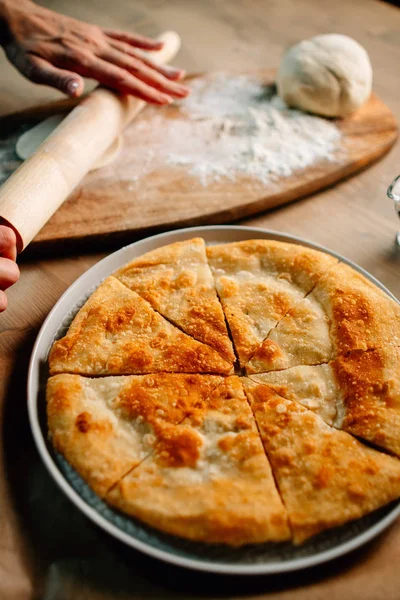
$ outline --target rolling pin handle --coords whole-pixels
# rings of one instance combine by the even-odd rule
[[[145,102],[131,96],[124,96],[100,86],[83,99],[68,115],[52,133],[0,188],[0,218],[14,230],[17,236],[19,253],[25,248],[69,195],[122,130],[145,106]],[[159,38],[164,44],[160,51],[151,53],[151,58],[162,65],[176,56],[180,46],[180,37],[174,32],[165,32]]]

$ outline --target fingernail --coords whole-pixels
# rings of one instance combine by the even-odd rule
[[[169,66],[165,66],[164,69],[166,73],[172,76],[176,76],[180,75],[182,71],[179,69]]]
[[[164,67],[165,69],[164,74],[166,77],[176,81],[183,79],[185,75],[185,71],[181,69],[179,69],[172,67]]]
[[[190,92],[190,88],[189,88],[185,86],[177,86],[175,89],[177,94],[184,96],[188,95]]]
[[[159,101],[163,104],[170,104],[173,102],[173,98],[167,95],[163,94],[159,94],[158,99],[159,97]]]
[[[75,80],[70,80],[67,85],[67,90],[68,94],[73,95],[75,94],[79,87],[79,82],[78,82]]]

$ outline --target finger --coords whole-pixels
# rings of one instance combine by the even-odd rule
[[[10,227],[1,224],[0,229],[0,256],[15,261],[17,255],[16,240],[16,236],[14,230]]]
[[[4,49],[9,60],[25,77],[35,83],[47,85],[59,89],[70,96],[76,97],[80,96],[83,90],[84,86],[83,80],[75,73],[60,69],[54,66],[44,59],[33,54],[27,53],[18,46],[12,43],[5,46]]]
[[[87,61],[85,65],[75,64],[75,70],[83,76],[95,79],[105,86],[115,89],[125,94],[133,95],[147,102],[161,105],[170,104],[173,100],[170,96],[159,91],[132,75],[126,70],[97,57],[93,57],[89,64]]]
[[[4,292],[0,290],[0,312],[2,312],[6,310],[8,303],[7,297],[5,293],[6,292]]]
[[[20,276],[20,272],[17,264],[13,261],[7,258],[0,258],[0,289],[5,290],[9,287],[17,282]]]
[[[112,39],[121,41],[135,47],[153,51],[159,50],[163,47],[164,43],[147,37],[136,34],[130,34],[130,33],[117,30],[109,29],[103,29],[104,34],[108,37]]]
[[[184,78],[186,72],[182,69],[180,69],[167,65],[161,65],[144,56],[141,56],[140,59],[143,63],[152,69],[160,73],[167,78],[174,81],[178,81]]]
[[[184,86],[166,78],[160,73],[147,66],[140,60],[109,47],[102,56],[103,59],[127,71],[145,83],[164,93],[181,98],[188,95],[189,89]]]
[[[110,40],[110,46],[115,49],[123,53],[141,60],[144,64],[165,76],[166,77],[171,80],[179,80],[183,78],[185,74],[185,71],[168,65],[163,65],[159,64],[144,56],[144,54],[128,44],[117,40]]]
[[[83,79],[77,73],[59,68],[53,65],[46,60],[36,55],[29,55],[26,67],[22,73],[32,82],[53,87],[72,97],[78,97],[82,94],[84,87]]]

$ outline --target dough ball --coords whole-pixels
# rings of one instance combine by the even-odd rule
[[[329,117],[345,117],[361,106],[370,97],[372,85],[372,68],[366,50],[352,38],[338,34],[317,35],[309,40],[303,41],[289,49],[285,54],[280,64],[277,79],[277,86],[279,95],[288,105],[309,112]]]

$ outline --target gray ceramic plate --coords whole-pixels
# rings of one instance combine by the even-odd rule
[[[297,243],[327,252],[328,250],[299,238],[276,232],[247,227],[216,226],[190,228],[161,234],[131,244],[110,255],[95,265],[80,277],[62,296],[46,319],[38,335],[31,358],[28,381],[28,405],[31,428],[39,452],[49,472],[61,489],[84,514],[110,534],[129,545],[152,556],[174,564],[208,572],[232,574],[266,574],[286,572],[316,565],[342,555],[364,544],[380,533],[392,523],[400,513],[400,502],[394,503],[350,524],[321,534],[297,549],[289,543],[254,545],[236,549],[187,541],[161,533],[132,518],[127,517],[108,506],[98,498],[61,456],[55,453],[48,441],[45,414],[45,386],[48,375],[47,356],[53,341],[64,334],[75,314],[102,280],[115,270],[135,257],[160,246],[198,236],[203,237],[208,245],[256,238],[278,240]],[[360,272],[393,298],[392,294],[378,281],[362,269],[339,255],[329,252]]]

